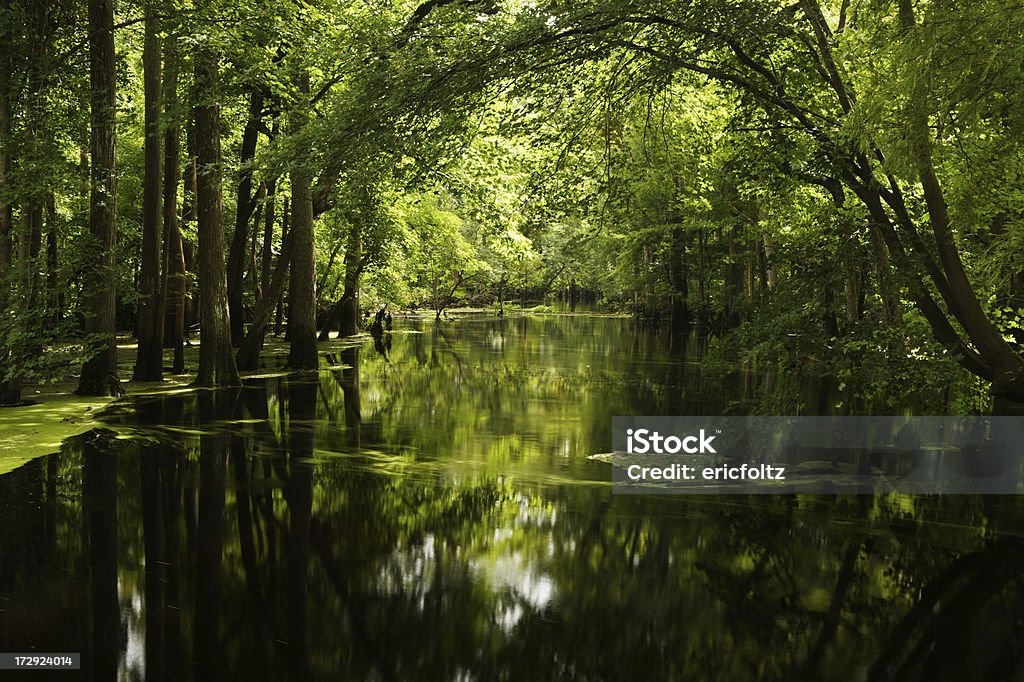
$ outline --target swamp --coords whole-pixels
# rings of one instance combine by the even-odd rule
[[[110,682],[216,680],[1019,680],[1024,672],[1024,499],[1020,494],[619,494],[613,485],[614,417],[1024,417],[1024,12],[1007,0],[953,4],[922,0],[298,0],[0,0],[0,676]],[[81,654],[74,670],[8,670],[6,655]]]

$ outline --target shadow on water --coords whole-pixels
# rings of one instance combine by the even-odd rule
[[[701,340],[649,335],[618,319],[484,320],[395,331],[386,341],[337,352],[317,378],[252,380],[241,389],[138,398],[108,416],[109,427],[68,441],[59,455],[42,457],[0,478],[0,651],[82,651],[84,680],[380,680],[505,679],[910,680],[1017,679],[1024,663],[1024,506],[1014,497],[652,497],[611,495],[607,466],[586,456],[608,449],[613,414],[714,414],[778,390],[787,380],[700,364]],[[806,386],[783,390],[829,405]]]

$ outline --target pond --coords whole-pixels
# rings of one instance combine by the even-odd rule
[[[778,375],[706,360],[707,337],[639,329],[623,318],[572,316],[480,318],[441,324],[402,319],[385,339],[329,351],[319,375],[250,377],[243,389],[170,393],[124,400],[106,413],[107,426],[68,441],[59,452],[0,476],[0,652],[83,652],[81,680],[907,680],[1009,679],[1020,673],[1024,641],[1024,507],[1015,496],[613,496],[609,465],[590,456],[609,450],[613,415],[742,414],[771,404],[788,413],[832,413],[842,401],[832,386],[794,371]]]

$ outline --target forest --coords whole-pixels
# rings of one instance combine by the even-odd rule
[[[788,682],[1020,680],[1024,664],[1024,466],[1018,429],[1024,409],[1024,11],[1008,0],[141,0],[0,0],[0,671],[16,651],[79,656],[71,666],[92,682],[267,680],[682,680]],[[811,487],[720,488],[618,486],[614,418],[686,416],[720,448],[704,465],[780,465]],[[817,419],[826,451],[766,426],[740,432],[723,425],[767,415]],[[973,442],[929,421],[939,441],[917,440],[911,421],[957,414]],[[768,461],[784,448],[805,459]],[[930,488],[900,487],[915,474]]]
[[[138,339],[132,381],[149,382],[194,371],[197,386],[237,386],[241,372],[258,368],[265,338],[285,334],[288,369],[306,371],[319,367],[318,341],[368,330],[378,312],[427,311],[439,319],[452,308],[544,310],[554,304],[630,314],[649,326],[707,325],[732,348],[768,359],[794,357],[883,397],[906,385],[942,386],[949,382],[1024,399],[1024,195],[1021,190],[1024,131],[1024,16],[1012,2],[989,0],[952,6],[920,0],[747,0],[684,2],[482,0],[350,1],[2,0],[0,39],[0,404],[18,404],[25,384],[75,381],[79,395],[119,395],[118,336]],[[186,368],[184,348],[199,345],[198,366]]]

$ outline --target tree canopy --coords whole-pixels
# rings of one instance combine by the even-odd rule
[[[1024,303],[1021,70],[1024,21],[1015,5],[998,0],[954,6],[922,0],[664,1],[592,0],[572,3],[481,0],[246,2],[38,3],[5,0],[0,17],[4,48],[0,71],[0,265],[5,279],[0,347],[4,402],[18,402],[21,382],[69,377],[84,362],[80,391],[110,392],[115,332],[138,335],[137,381],[161,378],[164,348],[174,348],[174,372],[185,372],[181,348],[198,323],[201,336],[200,384],[236,383],[237,368],[255,368],[265,333],[287,326],[293,369],[317,367],[316,339],[358,332],[368,311],[422,307],[439,317],[451,306],[529,307],[558,300],[632,313],[649,324],[709,324],[733,348],[781,359],[793,346],[835,375],[923,376],[937,367],[962,381],[974,375],[1000,394],[1024,397],[1021,314]]]

